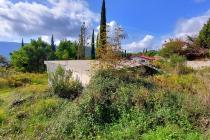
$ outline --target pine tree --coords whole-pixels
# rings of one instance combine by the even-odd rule
[[[56,51],[56,47],[54,43],[54,36],[52,34],[51,41],[51,48],[54,53]]]
[[[99,38],[100,42],[100,47],[105,48],[107,39],[107,35],[106,24],[106,9],[105,0],[103,0],[102,4],[101,13],[100,29],[100,40]]]
[[[24,41],[22,37],[22,41],[21,45],[23,48],[24,44]]]
[[[92,35],[91,49],[91,59],[95,59],[95,54],[96,56],[95,51],[95,38],[94,29]]]

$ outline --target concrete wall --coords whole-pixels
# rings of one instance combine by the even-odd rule
[[[72,71],[74,79],[78,79],[82,84],[84,86],[86,86],[89,82],[91,78],[91,68],[93,63],[94,65],[95,61],[87,60],[70,60],[68,61],[45,61],[45,65],[47,66],[47,72],[50,73],[55,72],[58,66],[60,65],[63,69],[67,71],[70,70]]]
[[[210,67],[210,60],[208,61],[189,61],[185,62],[188,64],[186,64],[187,66],[192,68],[195,69],[204,69],[202,68]]]

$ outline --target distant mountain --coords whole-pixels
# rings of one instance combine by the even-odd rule
[[[0,42],[0,55],[2,55],[8,59],[10,58],[10,54],[9,56],[10,53],[19,49],[21,45],[20,43],[12,42]]]

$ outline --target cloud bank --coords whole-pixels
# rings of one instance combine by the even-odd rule
[[[42,36],[46,38],[46,36],[50,36],[53,34],[57,39],[68,38],[66,37],[74,38],[78,36],[79,30],[82,23],[86,21],[86,25],[90,27],[95,22],[99,22],[99,15],[90,10],[87,2],[80,0],[47,0],[47,4],[43,4],[35,2],[36,1],[31,2],[23,1],[15,3],[10,0],[0,0],[0,26],[1,24],[0,33],[0,40],[14,40],[21,37],[31,37]]]

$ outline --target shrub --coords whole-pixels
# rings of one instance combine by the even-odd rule
[[[159,53],[162,57],[169,58],[173,55],[175,54],[180,55],[182,51],[182,49],[186,44],[187,43],[179,39],[175,39],[174,41],[173,39],[169,41],[170,42],[165,43],[163,48],[161,49]]]
[[[174,125],[168,125],[164,127],[158,127],[157,130],[153,131],[150,131],[150,132],[143,135],[142,138],[144,140],[156,140],[158,139],[163,140],[167,139],[174,140],[178,140],[179,138],[179,140],[183,139],[188,140],[203,140],[203,138],[202,134],[201,134],[197,132],[190,132],[186,133],[183,129],[178,126]]]
[[[60,66],[59,66],[56,71],[57,72],[49,74],[50,88],[53,94],[55,94],[59,96],[60,97],[70,99],[72,100],[79,96],[82,92],[83,88],[81,84],[78,80],[74,80],[72,76],[72,72],[70,71],[65,72],[63,68]]]
[[[36,106],[35,104],[33,111],[34,109],[35,114],[40,115],[40,114],[44,115],[48,117],[51,117],[56,111],[58,107],[59,105],[60,107],[60,103],[59,100],[53,99],[44,99],[46,100],[42,100],[36,103]]]

